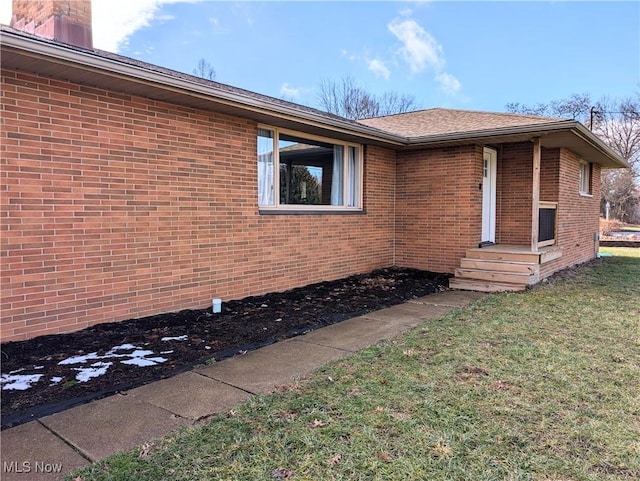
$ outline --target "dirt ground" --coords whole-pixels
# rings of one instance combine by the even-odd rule
[[[98,398],[183,372],[198,364],[222,359],[353,317],[446,289],[450,275],[410,269],[390,268],[277,293],[225,302],[221,314],[213,314],[211,309],[191,310],[99,325],[69,334],[43,336],[30,340],[1,344],[1,401],[2,427],[6,428]]]

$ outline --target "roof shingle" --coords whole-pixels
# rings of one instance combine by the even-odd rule
[[[454,133],[472,132],[500,128],[530,125],[536,125],[559,122],[565,119],[506,113],[497,113],[438,108],[429,109],[406,113],[359,120],[362,124],[406,137],[418,137]]]

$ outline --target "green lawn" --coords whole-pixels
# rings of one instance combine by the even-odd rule
[[[255,398],[202,427],[186,429],[163,441],[129,453],[117,455],[73,475],[68,479],[97,480],[480,480],[640,480],[640,257],[614,256],[566,273],[525,293],[492,295],[466,309],[455,310],[438,321],[431,321],[401,337],[330,364],[308,380],[293,384],[287,392]]]
[[[600,247],[599,252],[602,253],[609,254],[615,256],[629,257],[633,257],[637,258],[640,257],[640,248],[626,247]]]

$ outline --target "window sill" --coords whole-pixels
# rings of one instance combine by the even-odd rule
[[[584,192],[579,192],[580,197],[591,198],[593,198],[593,194]]]
[[[281,208],[277,209],[269,208],[259,208],[259,215],[362,215],[366,214],[366,210],[362,209],[291,209]]]

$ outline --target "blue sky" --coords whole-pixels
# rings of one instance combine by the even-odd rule
[[[595,98],[628,96],[640,88],[640,2],[576,2],[572,1],[500,2],[350,2],[344,1],[322,2],[232,2],[185,0],[93,0],[95,46],[190,74],[202,57],[215,67],[217,81],[316,107],[318,86],[322,79],[337,79],[349,75],[375,94],[390,91],[414,95],[421,108],[444,107],[502,112],[509,101],[531,104],[562,98],[574,93],[589,93]],[[8,23],[6,9],[11,0],[0,0],[0,21]]]

